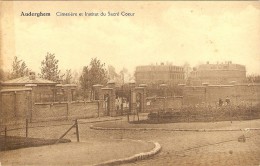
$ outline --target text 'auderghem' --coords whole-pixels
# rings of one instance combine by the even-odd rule
[[[133,12],[119,11],[121,12],[110,12],[112,11],[104,12],[63,12],[57,11],[54,16],[61,17],[67,16],[68,17],[75,17],[90,16],[94,16],[107,17],[105,16],[114,17],[119,16],[128,17],[135,16],[135,13]],[[52,14],[47,12],[21,12],[20,16],[26,16],[37,17],[48,16],[52,16]]]

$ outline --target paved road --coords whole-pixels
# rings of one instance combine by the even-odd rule
[[[242,165],[260,165],[260,131],[237,131],[199,132],[189,132],[167,131],[112,131],[107,131],[93,130],[88,127],[92,124],[90,123],[85,123],[79,125],[80,136],[80,140],[91,142],[113,139],[139,139],[148,141],[150,140],[158,142],[162,145],[162,150],[160,154],[151,159],[138,162],[126,165],[139,165],[143,166],[154,165]],[[48,138],[57,138],[64,133],[69,126],[51,126],[39,129],[33,128],[29,130],[29,135],[33,137]],[[236,122],[234,126],[244,128],[252,126],[256,126],[259,124],[260,120],[254,120],[256,121]],[[71,139],[72,141],[76,141],[75,131],[71,130],[65,138]],[[237,140],[239,136],[244,135],[247,137],[245,142],[238,142]],[[214,128],[212,123],[208,123],[202,125],[210,128]],[[190,123],[189,127],[197,127],[198,125]],[[124,121],[116,121],[117,124],[124,123]],[[123,152],[129,150],[126,148],[120,150]],[[111,149],[111,151],[116,151],[119,149]],[[171,127],[168,123],[166,126]],[[14,135],[17,133],[9,133]],[[170,124],[173,126],[177,124]]]

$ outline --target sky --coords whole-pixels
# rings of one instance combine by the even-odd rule
[[[5,70],[10,70],[14,54],[20,59],[24,60],[29,68],[34,71],[39,72],[41,62],[44,58],[47,52],[54,53],[56,57],[59,61],[59,65],[62,70],[70,69],[80,71],[83,66],[87,66],[92,58],[96,57],[106,64],[114,66],[118,72],[124,67],[133,73],[137,65],[146,65],[164,62],[169,62],[175,65],[182,65],[188,62],[192,67],[208,61],[212,63],[229,61],[247,66],[247,74],[260,74],[260,2],[255,1],[247,2],[236,1],[222,2],[189,1],[163,2],[154,1],[146,2],[135,2],[137,1],[119,2],[114,1],[108,2],[83,2],[77,1],[49,2],[51,1],[43,2],[18,1],[16,2],[5,2],[4,7],[5,13],[1,22],[3,35],[1,41],[6,41],[2,46],[2,64]],[[56,16],[56,12],[72,12],[76,13],[83,12],[109,12],[124,12],[136,13],[133,17],[114,16],[98,17],[60,17]],[[21,17],[21,12],[50,12],[52,17]]]

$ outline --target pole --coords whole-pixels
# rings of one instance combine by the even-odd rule
[[[7,127],[5,125],[5,131],[4,144],[4,150],[8,149],[7,148]]]
[[[228,106],[230,117],[230,121],[232,124],[232,111],[231,113],[232,110],[229,104]]]
[[[139,108],[138,107],[137,113],[138,123],[139,121],[139,110],[138,112]]]
[[[127,112],[127,119],[129,123],[129,112]]]
[[[100,107],[100,100],[98,100],[98,117],[100,117],[99,113]]]
[[[16,104],[17,100],[16,91],[14,91],[14,115],[16,119],[17,115],[17,108]]]
[[[71,129],[76,125],[74,124],[60,137],[55,143],[55,144],[59,143],[59,142]]]
[[[77,119],[75,120],[76,132],[77,138],[77,142],[79,142],[79,136],[78,123]]]
[[[28,119],[26,119],[26,139],[28,136]]]
[[[129,93],[130,91],[129,100],[129,104],[128,105],[129,109],[127,115],[128,121],[129,123],[129,115],[131,112],[131,96],[132,98],[131,93],[131,88],[130,90]]]
[[[252,120],[252,102],[251,100],[250,113],[250,120]]]
[[[66,118],[68,121],[69,117],[69,101],[67,101],[66,106]]]
[[[159,123],[160,114],[159,116],[159,112],[158,110],[157,116],[157,120]]]

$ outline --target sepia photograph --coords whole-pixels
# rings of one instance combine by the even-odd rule
[[[111,166],[115,165],[138,166],[260,166],[260,1],[76,1],[52,1],[0,0],[0,166]]]

